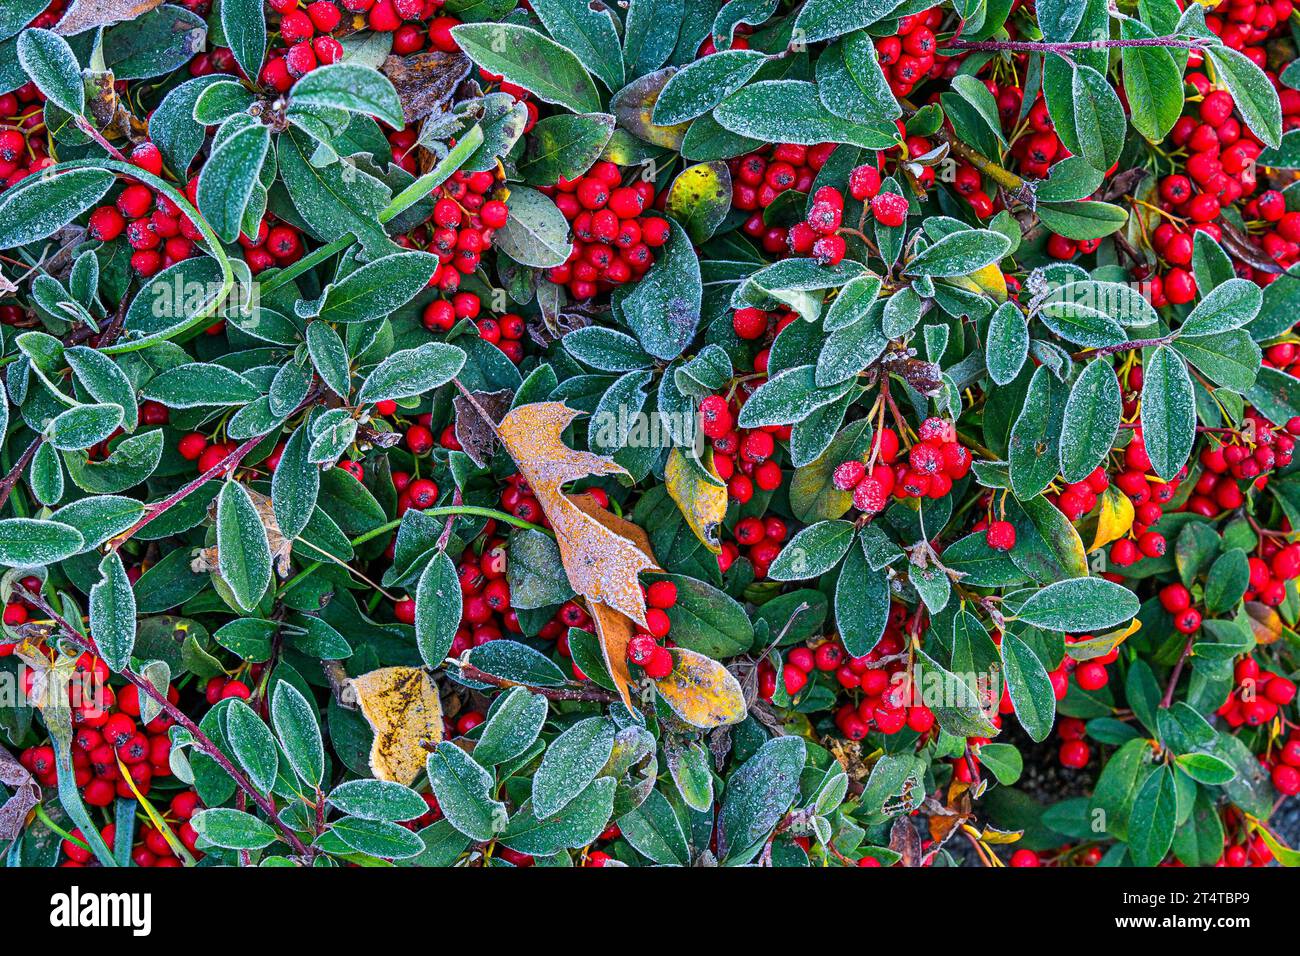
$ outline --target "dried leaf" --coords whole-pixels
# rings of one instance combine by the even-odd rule
[[[369,672],[349,681],[347,697],[354,698],[375,733],[368,762],[376,778],[408,785],[424,770],[428,750],[441,741],[443,734],[442,710],[437,688],[426,672],[414,667],[388,667]]]
[[[561,433],[580,414],[562,403],[546,402],[520,406],[509,412],[499,425],[499,436],[537,498],[554,531],[570,584],[579,595],[624,614],[644,628],[646,607],[638,576],[642,571],[655,570],[655,561],[648,553],[648,543],[641,545],[626,537],[631,526],[590,503],[584,505],[562,493],[561,486],[567,482],[597,475],[627,474],[613,459],[571,449],[561,441]]]
[[[696,537],[715,555],[721,551],[720,530],[727,510],[728,496],[727,489],[710,464],[706,474],[703,463],[692,462],[679,448],[674,447],[670,452],[665,467],[665,483],[669,494],[675,502]]]
[[[747,713],[743,692],[737,679],[719,662],[699,653],[682,648],[671,649],[675,665],[668,676],[656,683],[656,689],[659,695],[682,720],[696,727],[709,728],[741,722]]]
[[[442,108],[450,99],[455,89],[468,74],[471,67],[470,60],[462,53],[430,49],[405,58],[390,55],[381,66],[381,71],[389,78],[397,92],[407,121],[413,123]]]
[[[472,397],[460,394],[453,397],[455,412],[455,435],[464,452],[478,467],[485,467],[497,447],[496,426],[508,411],[513,395],[509,390],[471,393]],[[487,414],[491,421],[486,420],[483,413]]]
[[[53,31],[66,36],[140,17],[161,5],[162,0],[74,0]]]
[[[1132,526],[1135,515],[1135,510],[1131,500],[1114,486],[1110,486],[1103,492],[1099,506],[1099,514],[1096,532],[1088,552],[1095,551],[1126,535]]]
[[[40,788],[28,770],[24,767],[4,748],[0,746],[0,782],[12,793],[0,808],[0,843],[14,840],[22,831],[28,814],[39,801],[41,794]]]
[[[900,855],[899,865],[906,867],[915,867],[920,865],[921,859],[921,848],[919,836],[907,817],[898,817],[893,822],[890,832],[889,848]]]

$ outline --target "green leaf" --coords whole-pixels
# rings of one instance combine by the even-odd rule
[[[513,23],[465,23],[451,29],[454,39],[464,53],[482,67],[527,90],[544,102],[558,104],[576,113],[591,113],[601,110],[601,99],[588,72],[574,53],[531,28]]]
[[[675,644],[722,661],[749,650],[753,642],[753,626],[743,606],[727,594],[702,581],[686,575],[656,575],[652,580],[668,580],[676,586],[677,602],[666,611],[672,625],[673,640]]]
[[[1263,305],[1263,293],[1259,286],[1251,281],[1233,277],[1210,289],[1183,322],[1179,329],[1179,336],[1202,336],[1241,328],[1255,319]],[[1198,242],[1213,242],[1207,238],[1202,240],[1203,233],[1197,233]]]
[[[269,793],[276,780],[279,766],[278,749],[271,731],[257,714],[242,699],[234,698],[231,702],[225,718],[225,732],[235,756],[255,786],[264,793]]]
[[[61,451],[73,451],[86,449],[108,438],[122,422],[123,411],[120,406],[113,404],[94,404],[90,405],[79,405],[62,412],[50,421],[46,429],[46,437],[50,444]]]
[[[785,370],[769,379],[755,391],[741,409],[737,422],[741,428],[758,428],[763,426],[795,423],[809,416],[812,412],[841,398],[852,385],[851,380],[822,388],[816,384],[816,366],[805,365]]]
[[[549,746],[533,779],[532,790],[533,811],[543,817],[551,816],[561,811],[585,789],[607,763],[612,752],[615,738],[615,727],[607,717],[589,717],[575,723],[558,736]]]
[[[372,404],[383,400],[407,398],[422,395],[451,381],[465,365],[466,353],[458,347],[438,342],[431,342],[418,347],[392,353],[370,374],[360,388],[357,398],[357,404]]]
[[[1001,260],[1011,249],[1011,241],[1001,233],[980,229],[970,229],[950,233],[926,248],[907,263],[904,271],[908,274],[942,278],[968,275]]]
[[[261,600],[271,582],[272,564],[266,529],[247,491],[237,482],[229,479],[223,486],[217,501],[217,534],[218,566],[221,577],[242,609],[250,612]]]
[[[733,773],[729,781],[718,820],[718,851],[723,863],[740,865],[750,861],[799,795],[799,780],[807,755],[805,743],[800,737],[782,736],[767,741]]]
[[[1065,387],[1044,364],[1035,369],[1025,400],[1024,406],[1011,431],[1009,449],[1010,477],[1015,496],[1023,501],[1034,497],[1043,491],[1057,474],[1060,461],[1059,447],[1067,399]]]
[[[1156,46],[1126,47],[1121,49],[1121,64],[1126,99],[1130,106],[1132,125],[1149,141],[1158,143],[1167,135],[1182,112],[1183,102],[1182,71],[1169,50]],[[1155,35],[1147,25],[1136,19],[1126,18],[1120,21],[1121,39],[1152,39]]]
[[[800,531],[787,543],[770,566],[769,577],[776,581],[804,580],[819,577],[835,567],[844,556],[853,542],[855,534],[855,528],[852,522],[841,520],[819,522]]]
[[[815,83],[799,80],[769,80],[750,84],[731,94],[714,109],[713,116],[720,125],[731,132],[754,139],[810,145],[826,142],[848,143],[871,149],[885,149],[893,145],[898,131],[884,120],[869,124],[846,120],[832,113],[821,103]]]
[[[238,850],[251,850],[263,848],[276,840],[276,833],[268,824],[249,813],[229,808],[203,809],[194,814],[190,822],[200,836],[217,846]]]
[[[1212,613],[1224,613],[1234,609],[1243,596],[1250,583],[1250,570],[1246,553],[1239,547],[1226,552],[1217,558],[1211,567],[1206,579],[1204,597],[1206,609]]]
[[[623,838],[639,853],[657,864],[685,866],[690,860],[688,845],[680,823],[667,799],[657,790],[652,790],[640,806],[618,818],[618,824]]]
[[[390,80],[380,71],[358,64],[342,62],[317,67],[298,80],[289,92],[291,104],[303,106],[331,107],[366,115],[372,115],[399,130],[405,126],[401,101]]]
[[[128,432],[136,427],[138,420],[138,409],[134,388],[124,372],[113,359],[93,349],[82,346],[75,346],[64,350],[64,358],[86,390],[97,402],[119,406],[124,411],[123,426]]]
[[[408,829],[391,822],[346,817],[331,824],[330,831],[351,848],[379,859],[406,859],[416,856],[424,851],[424,842]]]
[[[267,30],[261,0],[222,0],[220,7],[221,26],[226,43],[246,76],[255,78],[260,75],[267,44]]]
[[[1226,86],[1233,99],[1236,108],[1252,132],[1268,146],[1278,148],[1282,139],[1282,113],[1278,96],[1264,71],[1243,53],[1220,45],[1206,47],[1205,54],[1213,66],[1218,80]]]
[[[568,224],[552,200],[533,189],[520,187],[511,190],[507,202],[509,217],[505,225],[495,232],[494,244],[519,264],[540,268],[547,268],[559,265],[566,261],[571,250]]]
[[[520,529],[511,532],[509,540],[509,560],[507,566],[507,578],[510,588],[512,606],[517,609],[528,610],[561,603],[571,597],[573,592],[564,569],[557,545],[550,537],[535,529]]]
[[[694,242],[702,243],[708,240],[722,223],[731,207],[731,176],[727,164],[718,161],[687,166],[674,180],[669,188],[665,211],[684,228]]]
[[[114,183],[113,173],[98,169],[77,169],[50,176],[44,175],[29,177],[0,195],[0,248],[12,249],[49,237],[82,213],[96,205]]]
[[[1073,119],[1073,138],[1077,149],[1067,142],[1073,152],[1087,160],[1096,170],[1107,171],[1118,159],[1122,148],[1126,127],[1123,106],[1107,79],[1089,66],[1077,64],[1074,70],[1072,85]]]
[[[232,242],[239,236],[245,208],[259,183],[259,174],[270,147],[270,128],[257,123],[239,130],[220,142],[212,152],[200,173],[197,194],[197,205],[219,237],[227,242]]]
[[[175,409],[183,409],[210,406],[242,405],[261,397],[261,392],[250,382],[236,372],[214,363],[194,362],[173,367],[152,379],[142,391],[143,397]]]
[[[1041,742],[1049,735],[1055,718],[1056,702],[1051,682],[1041,661],[1031,648],[1016,634],[1006,630],[1003,635],[1000,651],[1004,676],[1017,718],[1033,740]]]
[[[537,815],[531,803],[526,802],[511,820],[500,839],[503,844],[520,852],[536,855],[550,855],[565,849],[572,849],[592,843],[607,826],[612,814],[617,781],[611,777],[602,777],[593,781],[557,814],[541,817]]]
[[[587,0],[537,0],[529,5],[552,37],[573,54],[612,91],[618,90],[624,83],[624,67],[615,17],[609,9],[590,6]]]
[[[446,819],[459,831],[472,839],[483,841],[492,839],[505,825],[507,813],[504,804],[492,798],[494,783],[492,775],[458,747],[444,740],[427,759],[427,772],[431,788]]]
[[[995,310],[990,320],[985,351],[985,361],[990,377],[996,385],[1005,386],[1016,379],[1028,355],[1029,341],[1028,325],[1025,316],[1013,302],[1005,302]]]
[[[678,223],[669,219],[671,232],[668,241],[658,253],[654,264],[636,284],[622,287],[615,294],[615,301],[627,325],[636,335],[647,352],[658,358],[668,361],[678,357],[693,339],[699,323],[703,291],[699,260],[686,233]]]
[[[1081,481],[1106,459],[1117,434],[1122,414],[1122,401],[1117,377],[1108,359],[1098,358],[1089,363],[1074,384],[1066,403],[1061,427],[1062,431],[1059,446],[1061,474],[1068,483]]]
[[[886,18],[899,4],[893,0],[808,0],[800,10],[795,25],[805,44],[833,38],[867,27]]]
[[[1225,387],[1243,394],[1254,386],[1261,367],[1261,349],[1244,328],[1207,335],[1175,338],[1170,347],[1213,381]]]
[[[113,672],[121,672],[129,665],[131,654],[136,642],[136,602],[132,585],[118,551],[114,550],[105,556],[99,567],[101,578],[90,590],[90,628],[101,656]]]
[[[625,333],[612,329],[594,325],[571,331],[563,337],[562,342],[566,351],[576,359],[598,370],[619,373],[649,368],[653,361],[635,339]]]
[[[281,533],[288,539],[297,538],[308,525],[318,497],[320,485],[320,470],[307,459],[311,443],[310,427],[304,425],[294,430],[286,442],[278,464],[272,475],[271,492],[273,512]]]
[[[1009,787],[1019,779],[1023,771],[1023,759],[1018,749],[1012,744],[991,743],[982,745],[979,749],[979,762],[991,771],[999,783]]]
[[[336,786],[329,794],[328,801],[343,812],[362,819],[392,822],[412,820],[427,813],[429,809],[421,795],[408,787],[393,781],[373,779],[349,780]]]
[[[1175,761],[1180,769],[1197,782],[1214,786],[1222,785],[1232,780],[1236,775],[1236,770],[1226,761],[1211,754],[1203,753],[1187,753],[1176,756]]]
[[[1105,630],[1122,624],[1136,615],[1139,608],[1138,600],[1131,590],[1100,577],[1081,577],[1055,582],[1033,592],[1016,613],[1018,620],[1046,630],[1078,633]]]
[[[283,753],[296,774],[303,782],[312,787],[319,787],[324,776],[325,758],[320,726],[313,706],[287,679],[275,683],[271,701],[271,721],[283,749]]]
[[[548,713],[547,699],[522,687],[514,687],[497,697],[490,710],[473,752],[474,759],[481,765],[489,767],[505,763],[524,753],[537,740]]]
[[[29,28],[19,34],[17,45],[18,60],[27,75],[48,100],[73,116],[80,116],[85,110],[85,94],[80,65],[68,41],[61,36],[47,29]]]
[[[427,287],[429,281],[438,269],[437,257],[427,252],[407,251],[378,258],[362,266],[338,282],[327,286],[318,316],[320,320],[330,323],[362,322],[385,317],[395,312]]]
[[[57,521],[25,518],[0,519],[0,564],[9,567],[37,567],[56,563],[82,551],[85,545],[82,535],[74,527]]]
[[[1056,233],[1073,240],[1088,240],[1102,238],[1115,232],[1124,226],[1128,219],[1127,210],[1109,203],[1090,200],[1082,200],[1066,203],[1044,202],[1037,205],[1035,211],[1044,226]]]
[[[1164,480],[1172,479],[1188,459],[1195,440],[1196,410],[1190,375],[1183,360],[1169,347],[1161,346],[1145,360],[1141,407],[1141,422],[1148,456],[1157,475]]]
[[[615,121],[612,115],[603,112],[577,115],[559,114],[537,121],[528,142],[528,153],[518,164],[517,171],[524,181],[540,186],[554,186],[562,177],[570,180],[575,179],[588,170],[600,157],[614,132]]]
[[[445,552],[438,552],[425,568],[419,579],[415,593],[416,609],[415,621],[416,641],[422,660],[430,667],[440,666],[450,650],[460,621],[462,608],[462,595],[454,563]]]
[[[1134,800],[1128,827],[1128,844],[1135,865],[1149,867],[1157,865],[1167,854],[1172,844],[1177,820],[1177,795],[1173,771],[1167,767],[1158,767],[1147,776]]]
[[[766,55],[756,50],[732,50],[720,51],[692,62],[672,75],[661,91],[653,107],[652,120],[656,125],[671,126],[694,119],[710,111],[729,95],[742,87],[758,70],[766,60]]]

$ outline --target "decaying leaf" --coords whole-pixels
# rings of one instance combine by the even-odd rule
[[[0,842],[11,841],[21,834],[28,814],[39,801],[41,794],[40,788],[29,771],[4,748],[0,746],[0,784],[7,788],[11,795],[0,807]]]
[[[1135,633],[1141,629],[1143,623],[1135,617],[1123,628],[1067,645],[1067,652],[1074,661],[1083,661],[1107,655]]]
[[[1262,603],[1254,601],[1244,603],[1248,621],[1258,644],[1272,644],[1281,638],[1283,630],[1283,622],[1277,610]]]
[[[380,68],[393,84],[401,102],[406,120],[413,123],[440,109],[451,97],[455,89],[470,72],[471,61],[462,53],[431,49],[407,57],[389,56]]]
[[[889,848],[900,855],[899,865],[906,867],[915,867],[920,865],[922,849],[919,836],[908,817],[898,817],[892,824],[890,832]]]
[[[1135,508],[1128,496],[1112,485],[1103,492],[1099,505],[1098,527],[1088,552],[1093,552],[1126,535],[1134,522]]]
[[[680,146],[690,123],[683,123],[671,126],[654,125],[650,119],[655,105],[663,88],[675,72],[675,68],[670,67],[643,76],[630,83],[611,100],[610,109],[618,119],[618,125],[625,128],[641,139],[654,145],[676,149]]]
[[[510,407],[512,393],[508,389],[494,392],[474,392],[470,396],[458,394],[452,398],[455,410],[455,435],[464,452],[478,467],[485,467],[497,447],[496,425],[500,422]],[[491,420],[485,420],[484,412]]]
[[[567,447],[560,438],[563,430],[580,414],[562,403],[544,402],[519,406],[508,413],[499,425],[498,434],[532,490],[552,526],[572,589],[595,604],[602,604],[645,626],[646,603],[637,577],[642,571],[655,570],[655,562],[644,547],[625,536],[630,524],[624,521],[619,529],[601,508],[581,504],[561,491],[563,483],[597,475],[626,474],[625,470],[611,459]]]
[[[409,785],[424,768],[428,749],[440,742],[443,734],[442,708],[436,686],[425,671],[411,667],[389,667],[372,671],[351,680],[345,692],[345,701],[355,701],[375,733],[368,762],[376,778]]]
[[[274,568],[281,578],[288,578],[291,572],[291,554],[293,539],[286,538],[280,530],[275,518],[270,497],[265,496],[254,490],[246,487],[246,491],[266,531]],[[215,545],[198,552],[191,563],[191,570],[195,573],[206,573],[218,571],[218,550]],[[216,502],[215,498],[210,509],[215,515]]]
[[[668,491],[696,537],[711,551],[716,554],[721,552],[720,529],[726,513],[728,498],[727,488],[710,465],[707,473],[703,464],[690,458],[675,446],[670,452],[665,467],[665,483]]]
[[[139,17],[161,5],[162,0],[74,0],[54,29],[57,33],[69,36],[91,29],[110,25]]]
[[[682,720],[696,727],[707,728],[736,723],[744,719],[746,710],[743,692],[737,679],[719,662],[699,653],[682,648],[673,648],[671,652],[674,662],[674,668],[667,677],[657,682],[656,689],[659,695]]]

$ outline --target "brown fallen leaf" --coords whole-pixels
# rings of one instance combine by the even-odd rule
[[[424,770],[428,750],[441,741],[443,734],[442,708],[436,686],[424,670],[411,667],[389,667],[372,671],[351,680],[344,692],[344,701],[354,700],[375,733],[369,758],[370,767],[376,778],[408,785]]]
[[[430,49],[407,57],[389,56],[381,66],[381,71],[389,78],[398,94],[406,120],[410,123],[422,120],[449,101],[455,89],[468,74],[472,63],[463,53]]]
[[[494,392],[474,392],[469,396],[457,394],[453,398],[455,413],[455,435],[464,452],[480,468],[485,467],[498,445],[496,427],[509,409],[513,393],[507,389]]]
[[[737,723],[744,719],[746,712],[744,696],[738,681],[721,663],[700,653],[681,648],[674,648],[670,651],[675,665],[669,675],[656,683],[656,689],[659,695],[682,720],[696,727],[709,728]]]
[[[498,435],[532,490],[553,528],[571,587],[590,602],[603,605],[625,615],[644,628],[646,607],[638,576],[642,571],[655,570],[655,562],[647,552],[648,546],[634,542],[626,536],[631,523],[615,524],[616,518],[591,505],[581,505],[560,490],[564,483],[593,476],[628,473],[610,458],[571,449],[562,442],[561,433],[580,413],[562,403],[544,402],[519,406],[508,413],[498,427]]]
[[[137,18],[161,5],[162,0],[74,0],[53,31],[66,36],[77,34],[87,30]]]

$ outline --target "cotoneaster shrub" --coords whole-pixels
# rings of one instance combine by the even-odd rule
[[[1300,88],[1292,0],[868,2],[864,0],[444,0],[136,0],[9,0],[0,11],[0,581],[6,865],[297,865],[389,861],[402,865],[1258,865],[1298,861],[1275,814],[1300,790],[1296,697],[1300,490],[1293,458],[1299,428]]]

